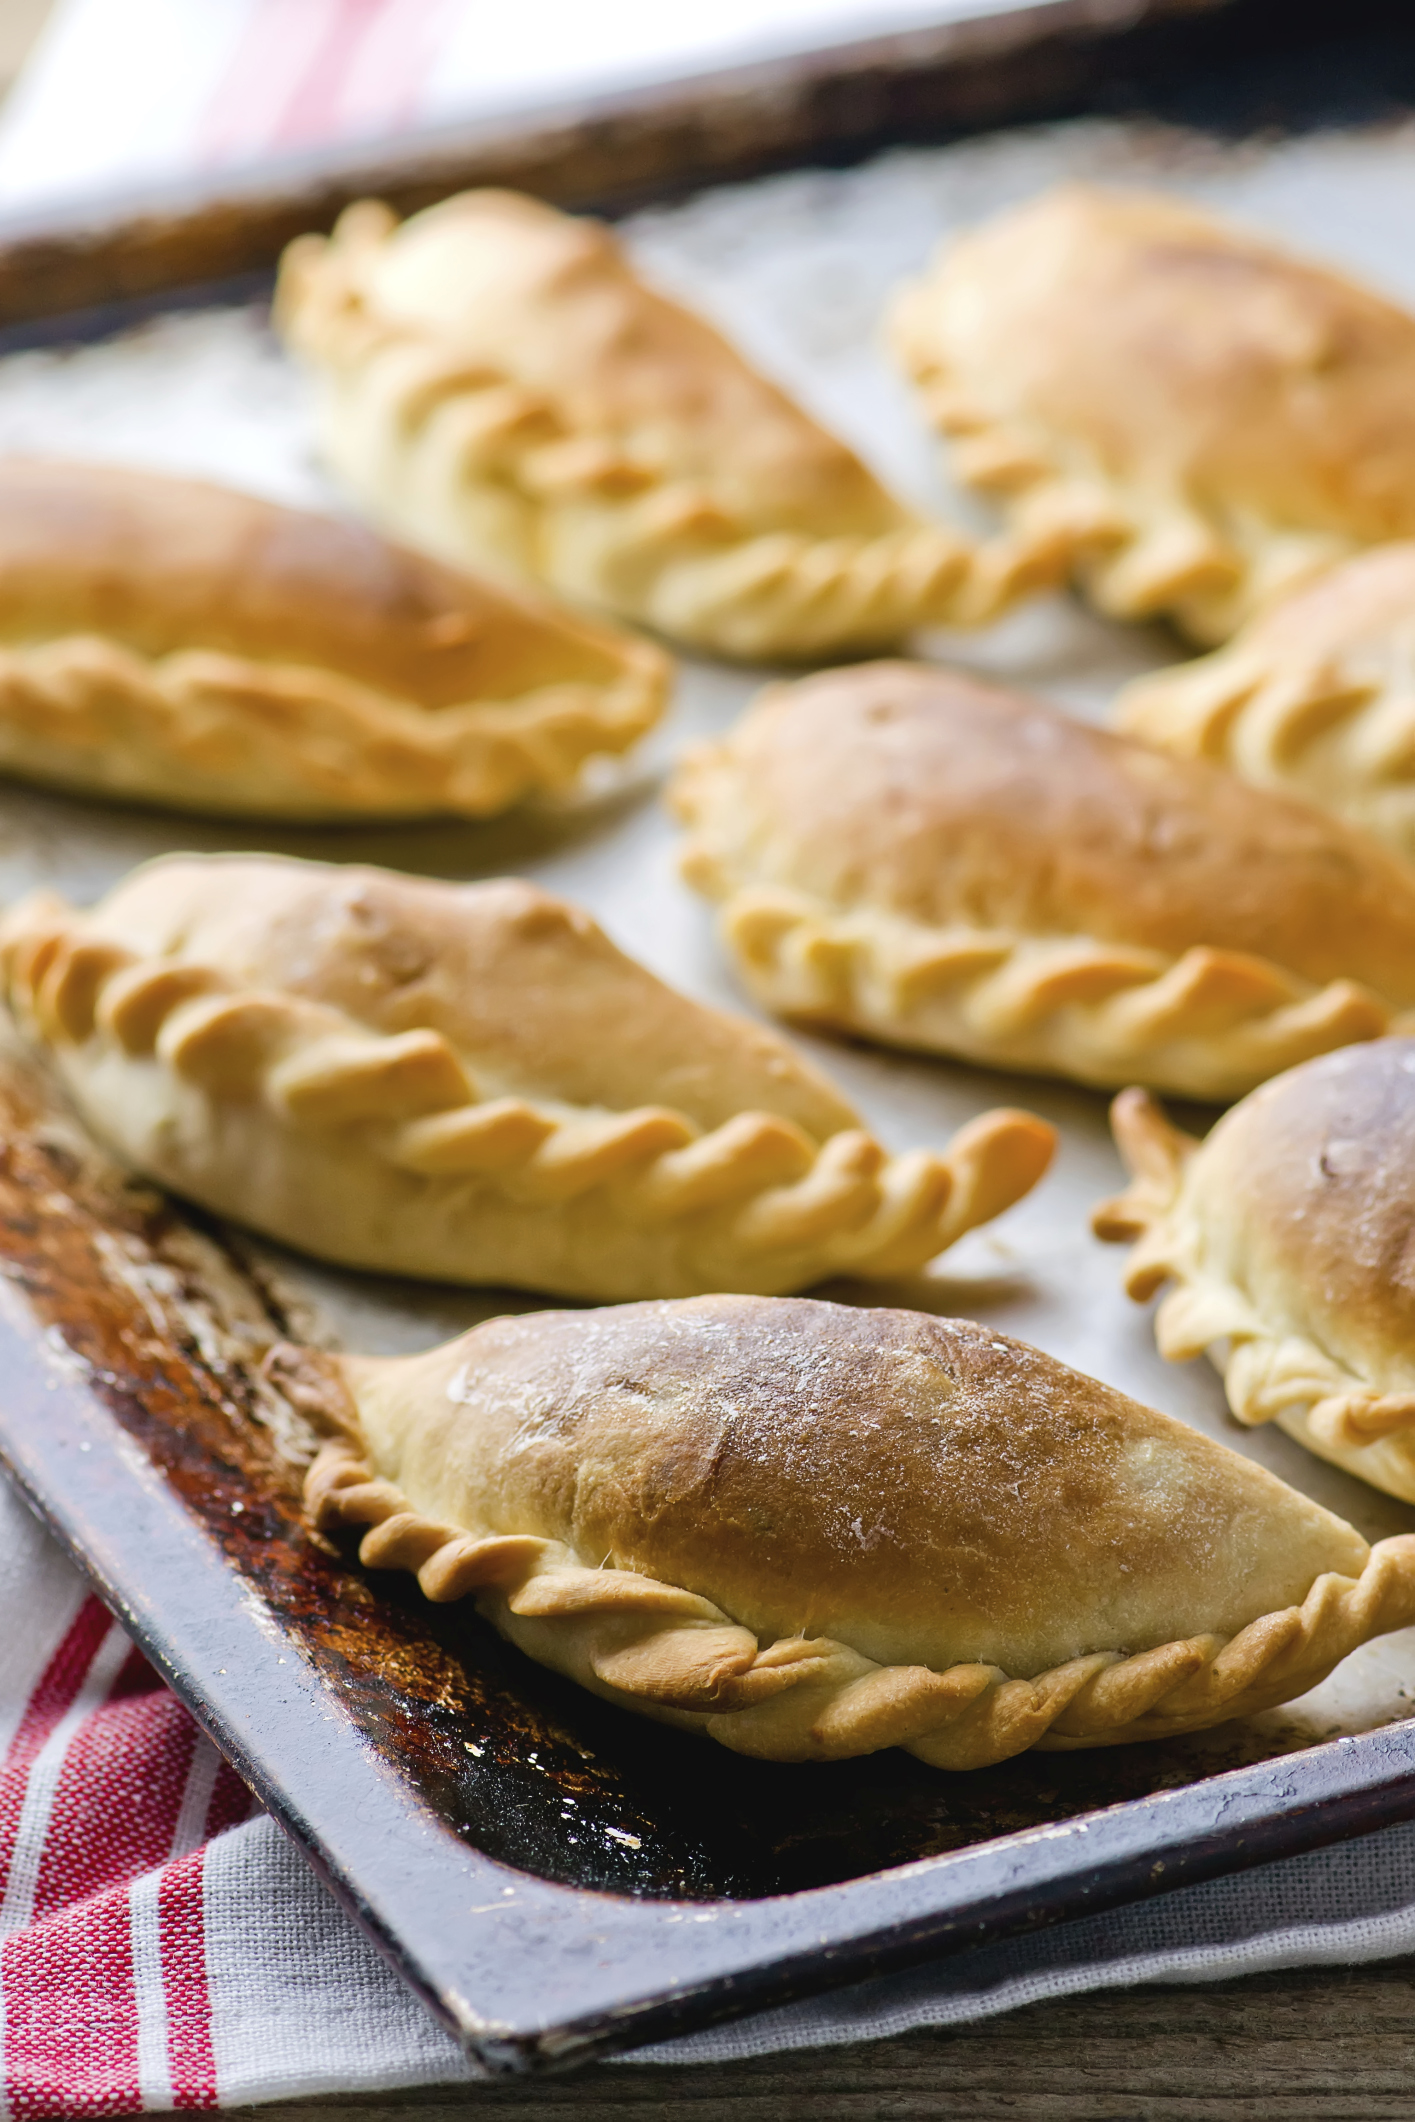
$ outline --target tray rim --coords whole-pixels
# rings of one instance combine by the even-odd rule
[[[68,318],[82,321],[89,312],[271,270],[287,240],[303,230],[328,228],[349,202],[374,193],[405,213],[473,184],[509,184],[571,207],[616,213],[703,186],[827,159],[856,159],[896,140],[977,131],[1061,113],[1110,79],[1111,60],[1159,39],[1149,70],[1157,75],[1195,38],[1250,37],[1297,8],[1321,32],[1320,0],[1014,0],[993,11],[812,48],[374,141],[352,141],[241,165],[212,176],[167,180],[0,214],[0,329]],[[1348,0],[1358,10],[1379,0]]]

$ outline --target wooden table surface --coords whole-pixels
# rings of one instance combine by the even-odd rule
[[[1035,2005],[969,2027],[727,2064],[676,2067],[602,2065],[533,2082],[282,2103],[230,2111],[258,2122],[414,2122],[464,2112],[494,2122],[756,2122],[1052,2122],[1315,2122],[1410,2122],[1415,2116],[1415,1962],[1415,1957],[1354,1968],[1292,1970],[1210,1985],[1149,1987]]]

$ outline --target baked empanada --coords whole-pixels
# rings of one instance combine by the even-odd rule
[[[604,1299],[725,1288],[788,1290],[836,1273],[883,1275],[912,1270],[1027,1191],[1050,1160],[1054,1132],[1029,1114],[994,1110],[964,1127],[946,1152],[887,1155],[832,1086],[770,1032],[688,1001],[619,951],[585,913],[519,879],[455,887],[370,869],[270,858],[174,856],[140,868],[88,914],[44,893],[18,907],[0,928],[0,969],[21,1028],[53,1059],[84,1120],[129,1164],[186,1196],[311,1253],[354,1267]]]
[[[1200,642],[1221,642],[1271,597],[1321,566],[1371,544],[1415,534],[1415,319],[1372,291],[1170,197],[1069,186],[1011,211],[952,245],[897,304],[892,342],[939,428],[958,439],[954,461],[964,479],[1001,497],[1020,541],[1070,540],[1085,589],[1105,613],[1131,620],[1167,612]]]
[[[1415,541],[1373,549],[1339,564],[1249,623],[1227,647],[1205,658],[1139,678],[1122,691],[1115,706],[1119,727],[1140,739],[1183,757],[1208,758],[1257,785],[1283,789],[1329,809],[1415,862]]]
[[[1126,1288],[1140,1302],[1170,1280],[1177,1285],[1156,1311],[1155,1334],[1162,1355],[1179,1361],[1208,1350],[1223,1374],[1231,1411],[1247,1425],[1272,1421],[1318,1454],[1390,1493],[1415,1502],[1415,1041],[1399,1037],[1320,1057],[1266,1084],[1225,1116],[1202,1143],[1172,1127],[1146,1093],[1130,1088],[1114,1104],[1115,1135],[1135,1181],[1126,1193],[1098,1208],[1093,1223],[1102,1238],[1137,1241],[1127,1267]]]
[[[622,752],[658,720],[667,696],[671,667],[656,648],[534,598],[468,578],[351,525],[208,485],[110,466],[15,458],[0,460],[0,770],[59,786],[208,813],[309,819],[436,814],[492,815],[529,794],[565,787],[589,755]]]
[[[987,1327],[895,1310],[719,1294],[687,1302],[497,1319],[424,1356],[377,1360],[274,1351],[274,1378],[307,1415],[342,1430],[313,1464],[306,1495],[321,1527],[369,1526],[359,1554],[368,1566],[413,1570],[433,1601],[475,1595],[482,1612],[524,1652],[611,1701],[767,1760],[831,1760],[899,1745],[938,1768],[975,1769],[1035,1747],[1065,1749],[1171,1736],[1266,1708],[1308,1690],[1363,1640],[1415,1620],[1415,1535],[1368,1545],[1353,1528],[1226,1447]]]
[[[1201,1098],[1230,1099],[1301,1058],[1382,1033],[1415,1006],[1415,874],[1339,821],[1198,762],[1174,760],[1033,701],[940,669],[885,663],[829,672],[767,689],[725,741],[691,752],[676,776],[671,799],[691,830],[683,865],[688,880],[722,903],[722,930],[754,991],[775,1011],[897,1044],[1112,1087],[1136,1080]]]
[[[890,644],[922,624],[979,622],[1057,565],[1038,551],[1020,557],[1007,542],[978,552],[961,531],[923,521],[891,497],[857,457],[758,372],[705,321],[644,285],[606,228],[509,192],[476,191],[445,201],[403,223],[373,201],[348,209],[331,237],[305,236],[286,251],[275,312],[287,339],[317,374],[325,457],[363,507],[387,528],[453,563],[495,566],[688,643],[733,656],[797,658]]]

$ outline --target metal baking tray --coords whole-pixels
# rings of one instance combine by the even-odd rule
[[[0,1456],[128,1628],[354,1915],[474,2057],[494,2071],[556,2065],[647,2042],[1018,1929],[1184,1884],[1415,1815],[1415,1630],[1367,1646],[1302,1703],[1170,1745],[1034,1756],[952,1777],[893,1752],[817,1768],[755,1763],[608,1708],[520,1657],[470,1613],[426,1606],[410,1582],[362,1573],[350,1550],[312,1534],[298,1511],[301,1439],[254,1382],[261,1348],[288,1333],[390,1352],[422,1347],[500,1309],[536,1309],[538,1299],[326,1271],[176,1208],[112,1170],[28,1063],[0,1053]],[[1343,259],[1415,303],[1415,268],[1399,206],[1415,182],[1415,131],[1388,112],[1390,84],[1415,77],[1415,36],[1315,43],[1282,77],[1294,113],[1365,121],[1258,137],[1142,113],[991,132],[841,170],[789,172],[636,214],[626,232],[648,269],[710,311],[922,505],[965,512],[873,341],[890,285],[920,263],[940,233],[1067,174],[1173,185]],[[744,1009],[703,909],[677,881],[657,783],[683,742],[730,722],[763,674],[688,663],[674,714],[649,746],[566,801],[493,822],[299,831],[213,824],[0,786],[0,901],[41,883],[89,900],[137,860],[173,848],[257,847],[461,878],[519,871],[588,904],[619,941],[687,991]],[[1314,1460],[1280,1433],[1237,1431],[1207,1365],[1162,1366],[1145,1316],[1119,1293],[1119,1256],[1086,1235],[1086,1212],[1119,1178],[1100,1098],[1071,1087],[805,1039],[892,1147],[937,1141],[988,1103],[1025,1102],[1059,1123],[1063,1154],[1038,1192],[920,1278],[821,1290],[841,1302],[898,1302],[991,1321],[1244,1449],[1376,1537],[1415,1527],[1415,1513]],[[259,304],[165,313],[122,335],[76,344],[73,322],[28,327],[54,342],[0,359],[0,446],[97,455],[222,476],[285,500],[338,506],[313,464],[304,389],[272,343]],[[1116,682],[1178,653],[1161,634],[1111,628],[1054,598],[981,635],[931,639],[923,650],[1046,692],[1080,715],[1100,715]],[[1283,115],[1241,50],[1202,87],[1220,117]]]

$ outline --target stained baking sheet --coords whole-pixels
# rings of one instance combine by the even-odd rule
[[[113,1482],[73,1501],[93,1467],[64,1454],[57,1418],[38,1440],[17,1394],[0,1414],[0,1447],[185,1693],[437,2009],[486,2055],[567,2053],[824,1983],[1004,1920],[1085,1904],[1080,1869],[1056,1852],[1014,1867],[1010,1914],[960,1872],[867,1874],[963,1851],[1005,1865],[1011,1837],[1159,1791],[1242,1814],[1224,1771],[1403,1721],[1415,1696],[1415,1630],[1369,1645],[1301,1703],[1188,1742],[1021,1760],[971,1777],[942,1777],[896,1753],[818,1770],[749,1764],[612,1712],[522,1661],[467,1616],[436,1614],[394,1578],[362,1579],[342,1554],[300,1541],[290,1440],[271,1433],[210,1310],[235,1309],[247,1350],[288,1324],[357,1350],[410,1351],[535,1296],[445,1289],[336,1272],[190,1224],[112,1188],[46,1120],[37,1152],[90,1239],[34,1277],[34,1237],[12,1200],[7,1252],[60,1365],[57,1388],[76,1438],[91,1419]],[[1169,128],[1089,121],[891,156],[852,172],[790,174],[636,217],[625,232],[645,270],[710,313],[918,504],[983,521],[944,481],[932,444],[877,345],[879,319],[893,284],[922,265],[939,236],[1066,175],[1165,186],[1259,221],[1415,302],[1415,263],[1398,203],[1415,181],[1415,130],[1391,127],[1237,147]],[[750,1011],[712,937],[711,915],[678,881],[660,780],[682,745],[729,724],[765,674],[689,662],[671,718],[635,759],[601,769],[577,798],[496,822],[296,831],[205,823],[0,787],[0,900],[41,884],[90,900],[136,862],[171,849],[256,848],[462,878],[521,872],[589,906],[621,945],[701,999]],[[1119,1293],[1120,1254],[1088,1236],[1089,1208],[1120,1181],[1100,1096],[1069,1087],[803,1037],[893,1149],[934,1142],[990,1103],[1027,1103],[1059,1124],[1057,1168],[1033,1196],[923,1276],[823,1290],[848,1302],[897,1302],[987,1320],[1226,1440],[1378,1537],[1415,1527],[1415,1513],[1316,1461],[1275,1430],[1238,1430],[1207,1364],[1162,1365],[1145,1315]],[[120,340],[0,360],[0,447],[89,455],[217,476],[285,501],[339,507],[313,459],[307,392],[253,307],[165,317]],[[371,1880],[411,1818],[456,1837],[462,1865],[483,1853],[525,1884],[484,1890],[522,1903],[536,1880],[677,1906],[781,1909],[780,1895],[859,1893],[835,1934],[772,1915],[773,1950],[754,1934],[754,1979],[684,1975],[668,2001],[659,1940],[614,2007],[580,1999],[573,2042],[552,1998],[497,2015],[415,1937],[416,1909],[381,1900]],[[313,1821],[332,1800],[311,1743],[309,1780],[278,1775],[188,1638],[111,1529],[114,1498],[141,1480],[83,1394],[167,1472],[169,1489],[281,1640],[399,1785],[380,1857]],[[1078,715],[1102,719],[1116,685],[1180,652],[1162,633],[1112,628],[1056,597],[979,636],[931,637],[921,651],[1041,691]],[[1167,1842],[1170,1880],[1369,1824],[1373,1814],[1339,1798],[1340,1770],[1267,1784],[1267,1832],[1206,1836],[1198,1813],[1110,1815],[1143,1855]],[[77,1380],[62,1368],[105,1279],[128,1323]],[[163,1399],[132,1355],[136,1303],[181,1375]],[[1366,1767],[1396,1808],[1410,1740],[1397,1731]],[[881,1912],[911,1881],[933,1924]],[[486,1909],[462,1897],[467,1940],[481,1939]],[[1134,1891],[1142,1873],[1117,1861],[1107,1892]],[[479,1981],[501,1979],[478,1942]]]

